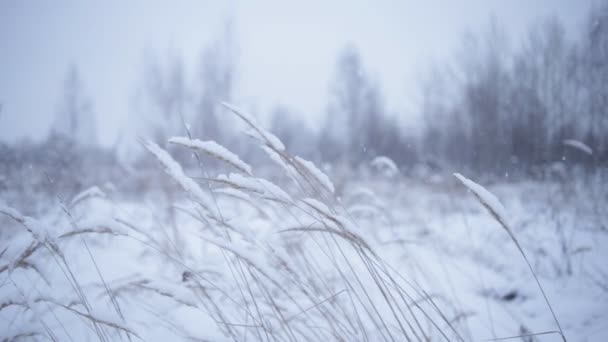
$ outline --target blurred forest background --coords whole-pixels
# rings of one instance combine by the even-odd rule
[[[395,162],[405,175],[426,177],[430,174],[448,174],[456,170],[491,178],[515,177],[536,179],[550,176],[552,171],[566,164],[589,170],[605,167],[608,159],[608,5],[604,3],[589,10],[583,30],[568,39],[560,19],[548,18],[533,23],[525,36],[510,40],[497,20],[491,20],[484,32],[466,34],[454,60],[442,61],[425,73],[417,94],[405,94],[417,97],[420,113],[414,123],[405,123],[401,114],[387,109],[382,86],[368,70],[356,46],[347,45],[336,59],[325,116],[316,127],[311,127],[297,110],[286,104],[277,104],[268,117],[267,128],[279,136],[292,152],[329,167],[348,169],[355,173],[377,156],[387,156]],[[87,84],[76,66],[70,66],[66,72],[62,94],[51,133],[44,141],[36,142],[0,143],[0,190],[10,189],[19,192],[75,193],[87,186],[108,181],[118,185],[127,173],[142,180],[139,184],[131,182],[129,186],[142,187],[151,180],[145,171],[151,161],[148,155],[120,157],[120,139],[114,148],[101,148],[96,142],[95,95],[87,92]],[[142,70],[134,108],[143,119],[138,124],[145,125],[148,136],[165,147],[168,137],[190,133],[201,140],[215,140],[256,164],[264,162],[248,143],[238,138],[233,119],[221,105],[221,101],[234,101],[239,68],[236,51],[238,46],[231,23],[227,23],[221,35],[202,50],[195,74],[187,73],[182,59],[177,55],[163,60],[150,59]],[[593,149],[592,155],[563,143],[570,139],[581,141]],[[174,150],[183,163],[195,163],[188,153]],[[75,180],[76,173],[89,175]]]

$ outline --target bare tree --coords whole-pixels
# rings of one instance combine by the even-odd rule
[[[236,44],[232,24],[228,21],[219,37],[203,50],[201,55],[198,76],[199,88],[195,91],[196,101],[194,124],[194,133],[206,139],[221,140],[227,136],[226,126],[227,120],[232,120],[232,116],[222,116],[225,111],[221,105],[221,101],[228,101],[232,100],[236,71]]]
[[[534,164],[543,164],[558,159],[562,152],[562,140],[572,136],[570,117],[572,119],[572,93],[575,89],[569,86],[570,81],[569,72],[571,54],[567,46],[563,27],[557,19],[551,18],[533,25],[520,51],[514,58],[513,82],[514,88],[512,99],[513,121],[516,125],[513,136],[514,152],[518,158]]]
[[[562,141],[572,138],[587,142],[595,148],[594,156],[598,161],[606,150],[608,122],[604,114],[608,104],[608,93],[605,86],[608,79],[608,24],[603,26],[608,10],[592,12],[589,28],[578,46],[567,40],[562,24],[555,17],[533,24],[520,46],[512,54],[503,30],[494,21],[483,35],[468,35],[458,63],[452,68],[434,72],[423,87],[423,100],[421,108],[427,124],[423,139],[426,152],[454,163],[464,164],[477,171],[498,174],[515,171],[530,171],[561,159],[567,154]],[[578,161],[590,162],[590,158],[578,155]]]
[[[68,69],[63,84],[63,92],[59,104],[55,120],[52,127],[52,135],[60,136],[72,142],[83,145],[97,145],[97,139],[96,121],[91,100],[85,95],[84,86],[78,70],[76,66],[72,64]]]
[[[321,133],[320,143],[325,158],[332,161],[348,159],[351,164],[356,164],[362,161],[364,157],[374,153],[377,135],[382,133],[378,126],[381,122],[384,115],[383,101],[378,87],[370,80],[363,67],[358,51],[353,47],[346,47],[338,58],[336,73],[332,85],[326,123]]]
[[[590,117],[586,130],[587,142],[597,150],[602,152],[595,154],[595,160],[597,163],[602,156],[605,161],[608,151],[608,116],[606,113],[608,106],[608,65],[608,3],[605,2],[591,10],[587,21],[581,46],[580,59],[582,66],[582,70],[586,100],[586,104],[585,109]]]
[[[480,37],[474,46],[468,47],[469,61],[464,70],[465,75],[461,106],[464,112],[469,116],[470,124],[471,144],[469,148],[474,148],[471,154],[473,164],[482,169],[491,170],[505,167],[501,162],[509,159],[510,139],[510,122],[507,109],[509,80],[507,56],[508,58],[508,41],[503,29],[493,20],[486,33]]]
[[[178,134],[184,131],[182,118],[186,115],[190,98],[186,83],[184,67],[182,59],[171,54],[167,62],[163,64],[154,59],[148,60],[144,72],[143,86],[139,91],[138,101],[139,108],[150,131],[149,133],[157,143],[164,145],[169,136]]]

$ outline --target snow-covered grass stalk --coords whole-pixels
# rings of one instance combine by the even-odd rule
[[[187,282],[199,289],[212,288],[205,291],[205,297],[212,305],[202,305],[202,309],[215,320],[220,330],[238,341],[249,335],[259,340],[310,340],[333,339],[344,340],[427,341],[434,332],[449,340],[451,335],[462,340],[450,322],[426,291],[398,274],[381,258],[360,233],[357,225],[334,197],[334,187],[329,177],[311,162],[290,154],[279,139],[256,123],[254,118],[233,106],[224,105],[244,122],[252,136],[273,161],[278,164],[297,185],[297,191],[290,192],[267,179],[253,176],[254,170],[238,156],[216,142],[196,140],[191,137],[173,137],[170,142],[192,149],[193,153],[203,152],[232,166],[238,171],[212,178],[204,176],[205,187],[194,181],[170,155],[154,143],[146,142],[145,146],[160,162],[168,174],[188,194],[198,208],[191,214],[209,229],[199,232],[200,242],[218,249],[228,271],[222,273],[223,281],[200,277],[201,273],[193,267],[187,267]],[[234,196],[254,204],[257,209],[274,211],[280,226],[274,232],[261,239],[252,227],[234,217],[228,218],[221,204],[221,196]],[[186,263],[166,249],[163,254],[183,267]],[[199,163],[202,174],[207,175],[204,164]],[[224,285],[230,282],[234,284],[233,289]],[[425,301],[430,308],[422,308]]]
[[[505,208],[496,196],[482,186],[456,172],[454,176],[468,189],[472,192],[477,199],[487,210],[502,227],[507,233],[515,245],[525,261],[536,282],[551,313],[559,331],[555,332],[562,336],[563,342],[567,341],[558,319],[542,286],[526,254],[515,236],[508,216]]]
[[[589,155],[593,155],[593,151],[589,146],[582,142],[577,140],[572,139],[568,139],[563,141],[563,144],[571,147]]]
[[[0,299],[0,312],[17,308],[32,311],[43,329],[15,330],[0,337],[43,335],[51,340],[80,340],[71,321],[86,322],[83,335],[92,333],[101,341],[143,339],[154,318],[184,340],[283,341],[396,341],[463,340],[456,327],[457,320],[441,308],[430,290],[396,271],[384,258],[370,234],[358,225],[336,197],[335,188],[329,177],[312,162],[291,154],[279,139],[238,108],[226,105],[243,122],[258,145],[289,177],[295,186],[284,186],[270,178],[264,178],[239,156],[216,142],[199,140],[191,136],[170,138],[169,142],[192,151],[197,158],[199,171],[185,168],[155,142],[143,142],[144,148],[158,161],[170,180],[185,194],[168,200],[182,220],[172,222],[183,244],[171,246],[161,218],[149,224],[122,215],[84,220],[70,212],[85,208],[88,200],[106,196],[99,188],[92,187],[61,207],[67,217],[66,229],[49,229],[40,221],[25,216],[10,207],[0,206],[0,213],[25,227],[28,239],[19,250],[0,251],[0,275],[27,277],[25,271],[33,270],[48,286],[34,295],[26,294],[25,281],[14,283],[19,293]],[[120,254],[119,244],[125,243],[128,249],[142,251],[142,259],[120,259],[120,263],[133,264],[132,274],[106,281],[85,240],[84,236],[96,236],[99,241],[110,241],[109,252]],[[63,254],[68,247],[85,247],[94,267],[95,283],[82,285],[72,268],[79,260],[70,259]],[[199,153],[224,162],[230,168],[226,173],[211,177]],[[195,316],[197,323],[211,329],[208,335],[200,335],[185,328],[180,320],[184,311]],[[66,278],[49,277],[50,264],[40,268],[39,260],[44,256],[51,257]],[[73,289],[64,297],[53,296],[53,289],[64,286]],[[64,324],[65,316],[55,317],[55,309],[71,316],[70,324]],[[161,271],[149,272],[147,263],[160,267]],[[72,250],[80,258],[83,250]],[[203,176],[193,177],[193,172],[200,172]],[[154,307],[164,302],[168,307]]]
[[[78,235],[84,232],[89,233],[98,231],[91,228],[86,228],[73,234],[63,234],[56,236],[47,225],[31,217],[23,215],[16,209],[0,204],[0,215],[8,217],[23,227],[29,234],[31,239],[29,245],[9,264],[0,266],[0,274],[6,273],[4,282],[9,281],[14,287],[16,291],[15,297],[0,304],[0,311],[13,306],[21,307],[26,311],[31,311],[35,320],[43,327],[44,331],[29,330],[23,331],[18,331],[5,340],[11,341],[26,337],[42,335],[54,340],[58,340],[52,331],[49,319],[45,319],[43,312],[47,310],[53,313],[54,319],[60,325],[67,336],[72,339],[70,333],[54,312],[58,307],[82,319],[89,324],[100,341],[108,341],[125,337],[139,337],[136,333],[127,327],[113,296],[106,287],[115,309],[119,314],[121,320],[110,319],[95,311],[90,301],[90,297],[85,291],[75,271],[63,251],[59,240],[71,236]],[[75,297],[66,302],[55,298],[52,292],[43,293],[36,288],[37,295],[32,298],[13,278],[13,272],[17,269],[32,269],[46,284],[51,289],[59,284],[52,284],[45,274],[46,270],[42,270],[34,257],[43,251],[47,253],[46,258],[52,260],[62,272],[65,279],[72,290]],[[83,193],[75,197],[73,204],[91,195]],[[108,329],[114,330],[117,334],[112,336]],[[2,254],[6,253],[7,247]],[[64,207],[68,213],[68,208]]]

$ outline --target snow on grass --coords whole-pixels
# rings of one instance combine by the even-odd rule
[[[502,224],[504,228],[508,230],[510,229],[509,220],[504,207],[497,197],[482,186],[463,176],[459,173],[454,173],[454,175],[463,185],[469,189],[498,221]]]
[[[386,211],[395,214],[394,228],[376,219],[358,221],[357,228],[347,223],[351,220],[337,215],[322,201],[308,198],[295,202],[321,216],[334,215],[336,222],[307,221],[305,214],[291,222],[288,215],[280,213],[266,217],[251,215],[230,221],[231,225],[262,232],[246,237],[234,233],[232,242],[208,233],[196,219],[182,213],[177,216],[177,226],[185,241],[169,259],[165,255],[173,249],[155,249],[171,245],[154,211],[166,206],[162,202],[146,210],[141,201],[117,200],[100,200],[98,205],[119,205],[126,215],[152,237],[145,240],[154,250],[131,239],[90,233],[90,247],[112,290],[120,301],[127,323],[120,320],[113,310],[98,311],[108,306],[98,279],[88,263],[82,261],[82,250],[77,240],[59,239],[69,261],[93,307],[91,314],[76,306],[78,313],[52,306],[76,341],[94,339],[95,335],[79,318],[96,319],[111,332],[127,328],[147,341],[188,340],[199,327],[213,340],[230,340],[222,332],[225,323],[204,308],[212,299],[225,315],[225,322],[252,326],[235,328],[252,341],[261,339],[255,333],[255,327],[262,324],[280,340],[283,326],[265,298],[273,299],[293,329],[302,330],[302,340],[332,339],[329,333],[317,336],[305,328],[312,323],[331,330],[331,322],[324,321],[324,312],[347,325],[349,316],[339,308],[350,306],[349,295],[364,295],[360,288],[347,288],[348,295],[332,297],[344,288],[343,277],[355,283],[350,271],[340,275],[336,267],[347,271],[349,261],[382,318],[393,324],[373,281],[365,277],[366,267],[354,261],[358,257],[347,249],[343,258],[336,249],[325,249],[324,238],[331,234],[341,246],[366,243],[403,277],[419,283],[464,339],[476,341],[518,335],[522,325],[531,333],[554,330],[542,298],[517,258],[516,250],[505,248],[504,234],[494,234],[492,229],[479,229],[493,222],[489,216],[474,210],[466,211],[467,223],[462,220],[462,210],[471,207],[460,204],[475,200],[464,192],[455,194],[422,185],[408,187],[410,191],[394,191],[395,181],[371,184],[351,181],[348,193],[359,193],[358,199],[353,197],[351,206],[364,205],[372,195],[371,191],[355,189],[374,186],[374,196],[386,203]],[[543,249],[549,254],[530,254],[541,276],[552,278],[544,284],[559,317],[569,324],[564,326],[565,336],[599,342],[608,339],[608,331],[602,329],[607,311],[605,291],[586,277],[587,266],[607,271],[600,261],[606,258],[606,233],[579,230],[574,237],[576,244],[590,245],[587,256],[572,256],[582,264],[571,277],[555,276],[547,266],[558,262],[559,246],[553,242],[549,218],[537,213],[543,204],[541,194],[545,184],[509,185],[499,192],[513,205],[515,219],[533,220],[532,228],[519,232],[523,241],[543,240]],[[42,249],[24,263],[42,267],[50,277],[52,288],[40,281],[38,287],[44,297],[67,304],[74,296],[61,272],[45,259]],[[45,334],[26,313],[19,315],[19,307],[10,306],[0,311],[4,316],[18,315],[11,331],[8,322],[0,324],[0,339],[31,331]],[[231,187],[213,190],[240,198],[245,191],[254,203],[262,186],[257,179],[241,175],[246,181],[229,176],[235,183],[252,188],[239,191]],[[478,184],[458,174],[457,178],[494,212],[504,212],[504,208]],[[0,259],[5,265],[21,254],[32,242],[29,234],[21,234],[21,245],[18,249],[11,239],[8,250]],[[30,269],[16,268],[9,276],[24,291],[37,279]],[[111,227],[110,222],[95,219],[100,209],[95,207],[79,221],[79,228]],[[355,301],[356,309],[364,316],[360,328],[365,329],[371,341],[383,339],[361,305]],[[580,200],[576,208],[565,204],[562,213],[577,219],[576,227],[592,222],[590,217],[575,216],[589,203]],[[55,322],[52,315],[35,291],[29,302],[45,322]],[[0,291],[0,303],[22,300],[10,281]],[[238,213],[242,210],[239,201],[227,196],[220,199],[221,210]],[[244,271],[234,278],[222,255],[238,260]],[[23,221],[25,216],[4,205],[0,212]],[[433,313],[433,306],[420,294],[420,308]],[[69,340],[60,327],[51,326],[58,340]],[[52,214],[39,219],[50,228],[55,220]],[[322,287],[318,288],[307,282],[310,271]],[[315,263],[302,265],[301,250]],[[436,333],[430,332],[429,340],[446,340]],[[253,300],[260,306],[260,318],[253,308]],[[345,335],[345,340],[357,340],[356,335]],[[459,340],[446,328],[450,340]],[[278,229],[297,227],[279,234]],[[561,340],[556,336],[547,336],[548,340]],[[179,263],[169,262],[179,255]],[[418,203],[414,208],[403,203]],[[199,299],[204,292],[211,297]],[[169,320],[180,325],[168,326]],[[117,287],[117,283],[134,285]],[[303,296],[300,287],[309,293]]]
[[[79,203],[90,198],[98,197],[100,198],[104,198],[107,196],[106,195],[100,188],[96,186],[92,186],[76,195],[72,200],[69,205],[69,209],[74,207]]]
[[[253,136],[267,145],[274,149],[278,151],[284,151],[285,147],[278,137],[261,127],[253,117],[241,110],[225,102],[221,104],[227,108],[240,118],[251,128],[252,128],[254,133]]]
[[[506,213],[506,211],[496,196],[495,196],[480,185],[466,178],[458,173],[453,174],[468,188],[473,192],[478,199],[502,226],[507,232],[521,254],[535,280],[548,308],[552,315],[556,326],[564,342],[566,341],[565,335],[549,299],[548,298],[544,289],[530,261],[518,239],[516,238],[510,225]]]
[[[322,215],[328,217],[332,217],[333,215],[331,211],[328,206],[321,202],[315,199],[309,198],[304,198],[306,199],[302,199],[302,200],[305,204],[313,209]]]
[[[127,232],[123,228],[123,227],[116,222],[116,220],[108,217],[91,215],[78,221],[75,229],[71,229],[63,232],[58,236],[61,238],[85,234],[105,234],[117,236],[128,236]]]
[[[371,166],[385,173],[385,175],[390,177],[398,174],[399,170],[397,166],[394,162],[394,161],[389,158],[385,156],[376,156],[371,162]]]
[[[250,202],[252,200],[250,196],[246,193],[237,189],[228,187],[224,188],[218,188],[213,190],[214,193],[221,194],[235,198],[240,199],[244,201]]]
[[[593,153],[592,149],[587,145],[580,141],[572,139],[568,139],[563,141],[564,145],[572,147],[589,155],[592,155]]]
[[[52,237],[51,236],[45,224],[31,217],[26,216],[21,214],[18,210],[5,205],[0,202],[0,214],[7,216],[17,222],[23,225],[29,233],[33,236],[36,241],[43,242]]]
[[[240,159],[239,156],[214,141],[202,141],[198,139],[191,139],[187,137],[173,137],[168,140],[171,143],[184,146],[207,153],[209,155],[225,162],[248,175],[252,175],[252,167]]]
[[[199,185],[199,184],[185,174],[180,164],[175,161],[169,154],[155,143],[147,140],[144,145],[160,162],[165,167],[165,172],[173,178],[184,190],[190,194],[202,205],[208,210],[211,210],[212,206],[209,202],[205,193]]]
[[[227,175],[220,175],[215,179],[218,181],[234,187],[240,190],[248,191],[256,194],[266,199],[287,203],[291,203],[292,201],[291,196],[284,191],[279,187],[273,183],[267,180],[261,178],[249,177],[234,173],[231,173]]]
[[[357,199],[365,199],[369,200],[373,202],[377,200],[377,197],[375,191],[374,191],[369,188],[365,186],[358,186],[351,189],[350,188],[348,194],[350,198]]]
[[[324,189],[333,194],[335,190],[334,186],[328,176],[315,166],[315,164],[310,161],[304,159],[300,157],[296,156],[294,159],[297,163],[305,169],[307,173],[311,175]]]
[[[461,205],[469,196],[413,183],[403,179],[344,180],[348,208],[366,218],[357,222],[345,209],[331,206],[332,199],[291,197],[283,188],[265,179],[251,176],[251,169],[238,157],[216,143],[177,137],[170,142],[201,150],[242,170],[212,179],[215,193],[223,195],[216,202],[219,218],[210,220],[199,212],[197,202],[206,203],[211,194],[204,191],[165,150],[151,142],[143,143],[193,201],[185,201],[187,197],[156,198],[146,214],[121,213],[129,220],[104,220],[97,205],[77,219],[78,227],[58,238],[76,277],[67,278],[69,283],[83,277],[82,287],[95,308],[111,308],[94,269],[83,262],[81,246],[66,237],[85,233],[91,240],[92,253],[116,294],[130,324],[117,320],[119,311],[100,316],[97,311],[70,311],[73,295],[59,271],[48,270],[50,298],[63,298],[64,311],[80,317],[60,317],[73,330],[81,317],[111,328],[117,337],[117,331],[132,331],[151,341],[193,339],[188,331],[197,326],[209,331],[210,340],[265,340],[296,340],[289,332],[296,330],[303,340],[356,340],[365,335],[369,341],[406,339],[396,328],[403,323],[393,309],[404,310],[411,301],[417,307],[411,318],[423,321],[414,340],[480,340],[517,335],[518,331],[547,332],[547,310],[542,307],[542,301],[508,248],[504,248],[503,231],[495,238],[490,230],[468,229],[488,225],[491,218],[474,211],[463,221]],[[333,183],[311,162],[288,154],[282,145],[245,114],[230,107],[248,125],[264,150],[301,184],[304,179],[334,193]],[[548,284],[551,297],[563,304],[561,297],[575,297],[581,316],[603,317],[607,306],[580,288],[590,285],[575,277],[567,281],[577,284],[559,296],[560,278]],[[510,234],[532,271],[530,263],[511,231],[506,211],[498,198],[482,186],[456,172],[455,177],[469,190]],[[11,284],[0,288],[0,303],[16,297],[15,291],[30,286],[30,266],[54,266],[32,252],[11,275]],[[42,228],[67,225],[51,215],[37,222],[6,206],[0,206],[0,213],[26,225]],[[578,336],[602,323],[600,319],[570,317],[568,336]],[[11,241],[9,250],[0,254],[3,263],[15,255],[27,255],[28,246],[38,243],[23,233],[20,249]],[[548,228],[535,237],[546,241],[546,254],[531,254],[534,262],[559,263],[547,255],[561,247],[546,239]],[[386,157],[377,157],[374,166],[398,174],[397,166]],[[142,193],[133,203],[121,202],[140,213],[150,194]],[[605,237],[587,250],[602,260]],[[535,273],[532,272],[561,333],[561,328]],[[75,340],[84,340],[95,334],[85,326]],[[125,279],[130,288],[115,289],[116,279]],[[535,217],[525,198],[520,209]],[[376,209],[392,217],[387,220],[371,213]],[[167,207],[183,209],[163,216]],[[4,338],[5,323],[0,320],[0,338]],[[27,324],[29,317],[21,315],[16,322]],[[259,213],[237,201],[249,201]],[[581,230],[574,238],[591,233]],[[413,289],[411,299],[404,287]],[[483,274],[485,281],[470,275]],[[39,316],[48,320],[48,310]],[[172,320],[180,325],[164,325]],[[560,317],[567,308],[560,306]],[[485,291],[496,287],[504,291]],[[279,204],[266,206],[268,200]],[[514,293],[512,301],[506,294]]]
[[[288,156],[284,155],[285,147],[278,137],[261,127],[252,116],[237,108],[227,103],[221,103],[244,121],[251,129],[250,135],[263,143],[262,147],[270,157],[274,161],[283,167],[287,172],[288,176],[297,182],[294,177],[295,173],[294,167],[290,165],[295,162],[305,170],[309,174],[326,190],[333,194],[335,190],[333,184],[328,177],[311,162],[299,157],[292,158]]]
[[[273,162],[280,166],[286,173],[289,178],[297,185],[299,184],[297,177],[297,172],[292,165],[287,163],[284,159],[278,152],[271,148],[267,146],[262,146],[262,148]]]

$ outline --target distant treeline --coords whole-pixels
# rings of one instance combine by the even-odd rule
[[[317,127],[309,127],[303,118],[286,106],[278,105],[272,113],[268,128],[280,137],[292,153],[320,162],[348,165],[353,169],[381,155],[391,158],[405,171],[417,166],[441,172],[455,170],[498,175],[519,173],[528,176],[563,161],[589,167],[606,166],[608,159],[608,3],[591,9],[581,30],[569,37],[558,19],[550,18],[534,23],[525,36],[512,43],[494,20],[483,33],[466,35],[456,56],[428,71],[421,85],[416,122],[405,127],[404,122],[412,119],[410,114],[391,112],[386,105],[381,86],[366,69],[356,48],[351,46],[344,49],[338,58],[330,89],[325,117]],[[138,136],[152,139],[169,149],[181,161],[194,165],[196,161],[187,150],[167,146],[166,141],[170,136],[191,134],[195,138],[217,141],[253,163],[267,161],[263,153],[242,139],[237,138],[234,119],[221,105],[221,101],[235,102],[234,89],[237,72],[235,53],[236,43],[228,25],[220,36],[202,50],[195,70],[187,70],[181,58],[171,53],[167,59],[151,59],[145,64],[132,102],[137,118]],[[38,144],[28,143],[0,146],[4,180],[27,177],[22,171],[32,167],[37,175],[79,169],[79,163],[117,163],[117,158],[96,147],[94,106],[88,98],[76,67],[72,65],[68,70],[56,119],[49,139]],[[567,140],[576,140],[589,146],[594,152],[590,154],[563,143]],[[71,179],[68,174],[57,175],[57,179]],[[46,186],[47,181],[41,178],[34,183]],[[404,98],[415,98],[415,94],[404,94]],[[124,172],[119,169],[107,168],[113,172]],[[139,165],[150,165],[139,159]]]
[[[507,173],[529,173],[561,161],[591,166],[604,164],[608,158],[608,4],[590,9],[583,28],[569,38],[559,20],[550,18],[534,23],[525,35],[512,44],[497,22],[492,21],[484,33],[465,35],[462,46],[455,56],[429,71],[421,84],[419,94],[403,94],[409,98],[420,98],[417,121],[406,129],[403,123],[412,118],[410,114],[392,112],[386,106],[381,86],[366,69],[356,47],[346,47],[338,58],[330,89],[325,117],[318,127],[308,127],[304,120],[287,106],[278,105],[271,115],[270,130],[276,133],[294,153],[322,162],[347,164],[354,167],[367,162],[379,155],[388,156],[405,169],[416,164],[426,165],[433,169],[455,169],[501,175]],[[159,143],[173,132],[183,132],[185,120],[189,122],[191,132],[196,138],[217,140],[242,155],[255,156],[247,144],[238,144],[231,133],[234,129],[230,116],[221,107],[218,100],[232,101],[236,71],[234,39],[229,29],[201,53],[200,63],[195,73],[186,72],[181,59],[173,58],[166,63],[151,62],[145,72],[138,102],[143,115],[155,114],[160,120],[150,120],[153,135]],[[579,141],[594,149],[590,155],[564,144],[565,139]],[[194,74],[194,81],[185,76]]]
[[[561,24],[557,19],[551,18],[534,24],[521,44],[511,49],[506,38],[497,25],[493,24],[484,35],[466,37],[459,62],[452,66],[435,70],[425,83],[422,110],[426,125],[421,151],[449,163],[470,167],[474,170],[501,173],[517,170],[526,170],[564,160],[589,165],[605,164],[608,160],[608,4],[589,12],[581,34],[568,39]],[[584,143],[594,150],[591,156],[563,143],[570,138]]]
[[[535,23],[519,43],[512,46],[497,23],[492,21],[485,33],[466,35],[461,49],[453,62],[432,69],[423,83],[420,110],[423,124],[422,133],[401,130],[393,116],[385,111],[378,86],[367,77],[355,50],[346,50],[339,59],[334,90],[328,110],[328,118],[320,133],[316,146],[324,159],[329,161],[344,160],[356,164],[378,154],[385,155],[405,166],[421,162],[436,167],[464,168],[474,172],[500,174],[517,172],[526,173],[562,161],[592,166],[603,165],[608,161],[608,4],[591,9],[581,33],[568,38],[560,21],[554,18]],[[300,125],[290,125],[294,130],[281,129],[283,122],[277,118],[275,130],[284,137],[297,135]],[[593,149],[592,156],[563,143],[572,139],[582,142]]]

